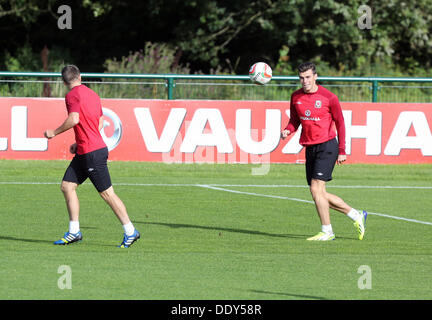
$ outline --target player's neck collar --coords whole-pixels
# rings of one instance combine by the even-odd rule
[[[306,92],[302,91],[306,94],[312,94],[317,93],[319,89],[319,85],[317,83],[316,85],[316,89],[314,91]]]
[[[69,89],[70,90],[71,90],[77,87],[82,85],[82,84],[80,81],[79,83],[75,83],[70,86]]]

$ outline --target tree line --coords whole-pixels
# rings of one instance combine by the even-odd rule
[[[93,1],[89,0],[58,1],[52,0],[0,0],[0,69],[14,71],[58,71],[62,64],[75,63],[85,72],[115,72],[121,70],[125,72],[166,73],[213,73],[246,74],[250,65],[260,60],[271,64],[275,74],[294,75],[298,64],[307,60],[316,62],[322,75],[391,76],[429,76],[431,68],[432,40],[432,0],[405,1],[401,0],[318,0],[154,0],[138,1],[116,0]],[[58,9],[65,5],[71,9],[70,28],[59,28],[59,19],[67,19],[66,12]]]

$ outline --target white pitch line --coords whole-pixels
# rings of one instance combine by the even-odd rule
[[[155,184],[133,183],[115,183],[112,185],[123,186],[151,186],[174,187],[199,187],[216,190],[233,193],[250,195],[255,196],[271,198],[294,201],[312,204],[314,203],[313,201],[295,198],[281,196],[271,195],[240,191],[222,188],[223,187],[267,187],[272,188],[277,187],[300,188],[308,188],[308,186],[302,185],[244,185],[222,184],[161,184],[163,183]],[[331,186],[334,188],[368,188],[375,189],[377,188],[382,189],[432,189],[432,187],[410,186]],[[427,225],[432,225],[432,222],[421,221],[419,220],[393,216],[385,214],[372,212],[368,212],[368,214],[399,220]],[[59,185],[61,182],[0,182],[0,185]]]
[[[152,187],[152,186],[171,187],[194,187],[197,185],[195,184],[174,184],[162,183],[154,184],[136,183],[113,183],[114,186],[142,186],[146,187],[148,186]]]
[[[364,185],[366,186],[360,185],[326,185],[326,188],[335,188],[358,189],[432,189],[432,186],[370,186]],[[289,188],[309,188],[309,185],[250,185],[230,184],[207,184],[211,186],[224,187],[241,187],[274,188],[278,188],[282,187]]]
[[[314,202],[312,201],[295,198],[287,197],[272,195],[260,194],[258,193],[246,192],[235,190],[227,189],[210,185],[196,185],[199,187],[226,192],[240,194],[250,195],[254,196],[271,198],[287,200],[301,202],[305,203],[314,204]],[[379,213],[371,212],[368,211],[368,214],[375,215],[388,218],[410,222],[412,222],[427,225],[432,225],[432,222],[421,221],[419,220],[400,217]]]
[[[240,191],[227,189],[211,185],[196,185],[196,186],[210,189],[228,192],[233,193],[244,194],[248,195],[264,197],[280,199],[308,203],[313,204],[314,202],[309,200],[305,200],[296,198],[286,197],[282,196],[270,195],[261,194],[249,192]]]

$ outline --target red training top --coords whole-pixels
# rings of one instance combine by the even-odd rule
[[[300,140],[300,144],[304,146],[319,144],[330,140],[336,137],[335,127],[336,127],[339,144],[339,155],[345,155],[345,125],[341,107],[338,100],[337,96],[322,86],[318,85],[318,90],[313,93],[305,93],[302,88],[294,92],[291,97],[290,106],[290,121],[285,129],[293,132],[297,130],[301,123],[302,129]]]
[[[99,131],[99,120],[103,113],[100,98],[93,90],[82,84],[73,88],[67,94],[65,98],[68,114],[75,112],[79,113],[79,123],[73,127],[75,134],[75,138],[77,145],[77,154],[81,155],[106,147],[106,145]]]

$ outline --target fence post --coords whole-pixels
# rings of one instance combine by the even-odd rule
[[[377,102],[378,98],[377,99],[378,93],[378,88],[379,90],[378,82],[377,80],[373,80],[372,83],[372,102]]]
[[[168,77],[167,82],[167,98],[170,100],[174,99],[173,98],[173,89],[175,85],[174,83],[174,79],[172,77]]]

